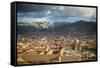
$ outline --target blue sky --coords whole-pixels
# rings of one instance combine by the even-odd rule
[[[17,21],[20,22],[27,23],[38,22],[42,22],[47,21],[52,23],[55,22],[74,22],[80,20],[92,21],[96,21],[96,8],[88,7],[81,7],[67,6],[62,6],[48,5],[43,5],[29,4],[19,4],[17,7]]]

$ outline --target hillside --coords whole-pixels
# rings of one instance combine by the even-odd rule
[[[40,34],[44,33],[47,34],[45,33],[54,34],[65,34],[74,33],[78,34],[76,33],[81,34],[95,34],[96,32],[96,22],[89,22],[81,20],[79,21],[77,21],[73,23],[61,22],[54,22],[52,26],[51,27],[50,23],[46,22],[34,23],[30,25],[27,24],[27,25],[24,24],[23,26],[21,22],[21,25],[17,25],[18,34],[33,34],[31,33],[35,34],[33,33]]]

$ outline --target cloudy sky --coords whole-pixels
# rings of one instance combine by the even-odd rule
[[[19,4],[21,5],[17,5],[17,21],[20,22],[27,23],[38,22],[42,22],[46,21],[51,22],[74,22],[80,20],[92,21],[96,21],[96,8],[88,7],[81,7],[67,6],[62,6],[48,5],[43,5],[29,4]]]

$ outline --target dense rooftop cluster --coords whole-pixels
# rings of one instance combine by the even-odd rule
[[[26,63],[41,63],[56,62],[60,62],[75,61],[90,60],[95,60],[96,58],[96,41],[95,37],[91,38],[87,37],[78,38],[72,37],[56,36],[53,36],[37,37],[38,38],[25,36],[24,37],[22,36],[18,36],[17,41],[18,42],[17,45],[17,52],[18,56],[17,60],[19,63],[20,65],[23,61],[24,65]]]

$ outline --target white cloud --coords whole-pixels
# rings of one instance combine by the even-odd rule
[[[46,15],[48,15],[52,13],[49,9],[46,13]]]
[[[38,18],[26,17],[18,17],[18,22],[23,22],[27,23],[38,22],[48,22],[52,23],[50,19],[47,17]]]
[[[59,13],[59,15],[63,14],[67,16],[75,16],[86,17],[90,17],[92,16],[96,17],[96,8],[88,7],[83,7],[69,6],[56,6],[52,8],[54,10],[50,10],[54,12],[55,10],[55,13]]]
[[[89,7],[85,8],[87,7],[82,7],[81,9],[81,6],[78,10],[80,11],[80,15],[86,17],[92,17],[92,16],[96,17],[96,8],[87,8]]]

